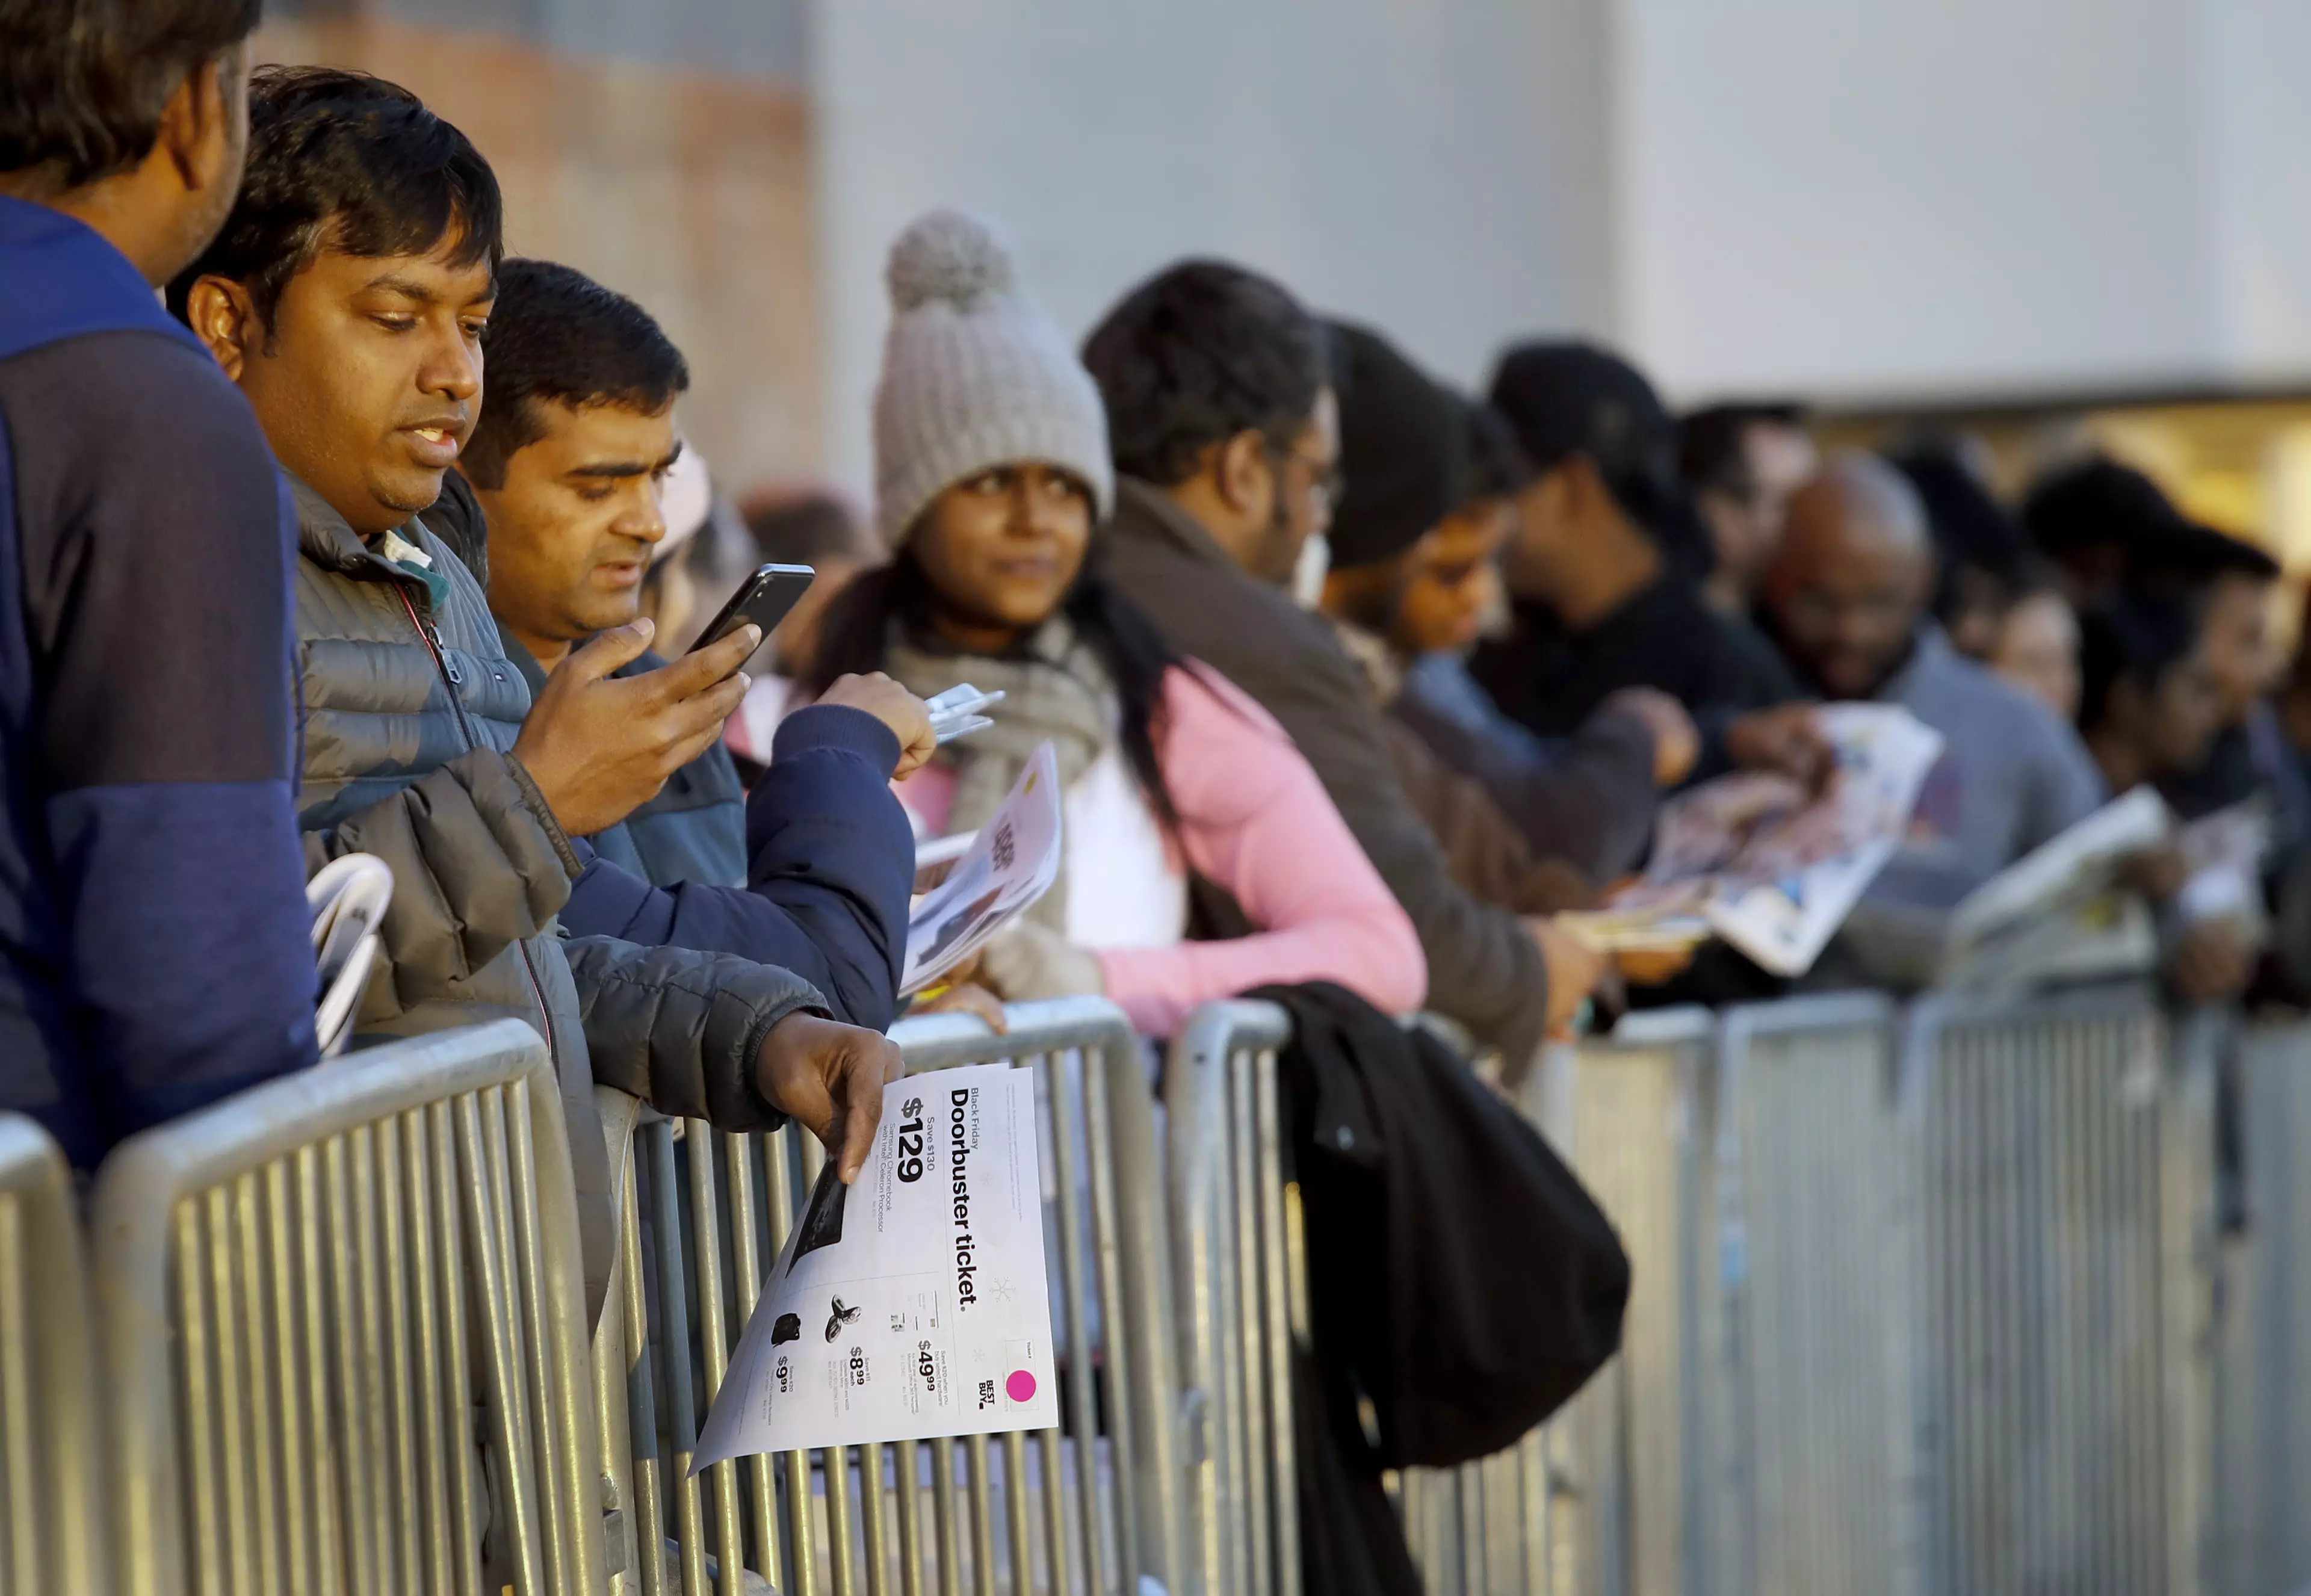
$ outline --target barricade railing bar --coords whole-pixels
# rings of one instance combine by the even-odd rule
[[[59,1148],[33,1121],[18,1113],[0,1113],[0,1596],[94,1596],[107,1589],[102,1540],[95,1532],[99,1501],[99,1438],[91,1356],[87,1280],[70,1175]]]
[[[2212,1196],[2210,1076],[2201,1049],[2177,1044],[2167,1016],[2148,990],[2128,988],[2077,993],[2009,1007],[1931,998],[1908,1014],[1902,1104],[1916,1270],[1915,1496],[1923,1588],[1933,1596],[2036,1591],[2053,1582],[2089,1593],[2197,1589],[2210,1278],[2200,1249]]]
[[[1177,1309],[1182,1447],[1193,1528],[1193,1587],[1213,1596],[1299,1596],[1299,1524],[1291,1385],[1293,1341],[1307,1337],[1308,1310],[1296,1186],[1286,1180],[1276,1053],[1290,1038],[1289,1016],[1273,1004],[1234,1001],[1202,1007],[1172,1043],[1165,1077],[1173,1278]]]
[[[1903,1426],[1910,1326],[1903,1248],[1893,1243],[1901,1224],[1896,1006],[1876,994],[1846,994],[1732,1008],[1718,1026],[1711,1153],[1715,1207],[1714,1243],[1705,1237],[1705,1288],[1715,1297],[1722,1335],[1700,1374],[1702,1413],[1711,1441],[1705,1498],[1709,1568],[1724,1596],[1811,1595],[1898,1587],[1907,1548],[1899,1485],[1907,1459]]]
[[[2311,1019],[2228,1027],[2219,1042],[2226,1131],[2235,1166],[2222,1170],[2234,1207],[2219,1236],[2216,1382],[2216,1453],[2210,1509],[2214,1521],[2208,1589],[2220,1596],[2251,1596],[2311,1590],[2311,1382],[2303,1366],[2311,1341]]]
[[[1408,1535],[1432,1591],[1733,1595],[1880,1590],[1934,1596],[2064,1589],[2094,1593],[2202,1592],[2219,1436],[2212,1402],[2213,1063],[2229,1019],[2167,1016],[2148,990],[2124,987],[1994,1007],[1936,998],[1901,1011],[1874,994],[1804,999],[1725,1012],[1668,1011],[1552,1056],[1527,1107],[1617,1222],[1635,1273],[1622,1352],[1552,1423],[1503,1455],[1448,1471],[1408,1470],[1400,1491]],[[2289,1414],[2254,1441],[2256,1457],[2299,1486],[2302,1429]],[[2238,1382],[2272,1383],[2269,1318],[2239,1335]],[[2252,1255],[2259,1303],[2302,1290],[2274,1252]],[[2239,1532],[2274,1569],[2291,1550],[2264,1514]],[[2259,1178],[2275,1210],[2311,1212],[2283,1190],[2283,1161]],[[2298,1588],[2265,1580],[2221,1587],[2261,1596]],[[2296,1087],[2274,1068],[2261,1100]],[[2254,1473],[2231,1446],[2228,1478]]]
[[[559,1096],[546,1051],[528,1026],[508,1020],[382,1046],[268,1084],[123,1144],[100,1172],[94,1199],[94,1286],[109,1428],[116,1588],[140,1596],[268,1592],[516,1592],[520,1596],[603,1588],[599,1463],[592,1409],[576,1202]]]
[[[1165,1582],[1182,1564],[1185,1529],[1173,1432],[1176,1378],[1169,1339],[1153,1331],[1170,1322],[1169,1250],[1145,1051],[1121,1010],[1103,999],[1067,999],[1010,1007],[1007,1035],[959,1014],[905,1021],[894,1030],[911,1075],[971,1063],[1007,1062],[1036,1071],[1050,1259],[1061,1286],[1053,1318],[1062,1367],[1062,1427],[1035,1434],[842,1448],[724,1462],[688,1478],[698,1426],[824,1155],[815,1139],[792,1127],[766,1136],[719,1133],[702,1121],[647,1121],[638,1129],[627,1183],[621,1282],[603,1338],[626,1368],[624,1454],[614,1442],[611,1493],[625,1509],[634,1557],[621,1583],[641,1596],[738,1590],[763,1579],[790,1596],[1018,1596],[1069,1592],[1136,1596],[1143,1574]]]
[[[1290,1038],[1283,1009],[1238,1001],[1200,1010],[1170,1049],[1160,1123],[1146,1046],[1103,999],[1015,1007],[1007,1036],[960,1015],[905,1022],[896,1032],[911,1074],[983,1060],[1034,1070],[1063,1400],[1058,1430],[736,1461],[688,1478],[698,1426],[823,1154],[808,1135],[729,1136],[698,1121],[641,1123],[621,1171],[619,1271],[589,1355],[577,1215],[559,1094],[536,1034],[511,1020],[364,1051],[255,1090],[125,1144],[97,1178],[85,1255],[62,1159],[30,1121],[0,1115],[0,1592],[617,1592],[650,1596],[780,1589],[789,1596],[1300,1596],[1293,1358],[1312,1330],[1277,1058]],[[1611,1036],[1551,1051],[1523,1103],[1615,1220],[1635,1270],[1623,1351],[1558,1417],[1498,1456],[1396,1482],[1408,1537],[1430,1590],[1461,1596],[1822,1593],[2281,1596],[2311,1582],[2311,1388],[2297,1369],[2311,1328],[2311,1025],[2167,1013],[2150,990],[2123,987],[2001,1006],[1857,995],[1638,1016]]]

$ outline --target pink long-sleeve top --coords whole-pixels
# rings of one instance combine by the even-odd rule
[[[1181,824],[1166,863],[1176,879],[1187,866],[1230,892],[1258,931],[1237,940],[1185,941],[1181,922],[1161,945],[1094,947],[1107,990],[1144,1035],[1167,1037],[1202,1003],[1269,984],[1329,980],[1352,990],[1386,1013],[1410,1013],[1426,999],[1427,971],[1415,929],[1347,827],[1315,773],[1276,720],[1242,691],[1207,667],[1190,665],[1167,673],[1156,753]],[[943,829],[954,787],[953,771],[933,764],[894,789],[934,835]],[[1101,839],[1071,828],[1066,837],[1069,876],[1078,871],[1078,847],[1099,847]]]

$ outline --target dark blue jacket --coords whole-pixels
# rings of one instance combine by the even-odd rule
[[[745,885],[687,880],[658,885],[597,854],[580,876],[562,918],[572,935],[606,935],[641,944],[735,954],[790,971],[819,988],[842,1020],[880,1031],[895,1019],[914,868],[912,833],[888,784],[899,754],[896,737],[879,721],[858,709],[815,705],[787,718],[774,740],[772,763],[746,799],[744,812]],[[727,827],[740,818],[733,807],[692,814]],[[719,746],[702,758],[729,758]]]
[[[46,208],[0,197],[0,1104],[38,1116],[84,1169],[122,1138],[313,1060],[315,980],[292,783],[295,767],[289,603],[295,524],[268,449],[247,403],[123,256],[89,227]]]
[[[607,936],[646,946],[732,954],[790,971],[817,988],[841,1020],[880,1031],[895,1019],[914,868],[912,831],[888,785],[901,752],[895,735],[871,715],[842,706],[811,706],[790,716],[779,727],[769,767],[748,795],[728,751],[719,744],[673,776],[660,793],[619,824],[578,844],[587,863],[561,916],[571,936]],[[545,680],[530,652],[501,627],[508,655],[538,692]],[[619,675],[656,669],[666,662],[647,653]]]

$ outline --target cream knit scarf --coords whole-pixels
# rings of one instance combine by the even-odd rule
[[[946,826],[950,833],[978,828],[999,807],[1038,746],[1047,740],[1054,745],[1061,791],[1067,792],[1117,737],[1114,691],[1105,666],[1063,615],[1055,615],[1034,632],[1022,658],[930,653],[911,643],[894,623],[885,658],[889,675],[925,699],[966,681],[983,691],[1001,690],[1007,697],[988,712],[994,725],[943,747],[936,758],[955,770],[957,781]],[[1055,930],[1065,931],[1067,893],[1064,857],[1060,878],[1027,916]]]

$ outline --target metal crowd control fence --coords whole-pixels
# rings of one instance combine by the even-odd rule
[[[732,1136],[696,1121],[641,1125],[625,1186],[621,1280],[599,1342],[607,1366],[625,1369],[624,1401],[605,1404],[612,1478],[628,1554],[615,1587],[638,1595],[735,1593],[765,1577],[789,1596],[945,1596],[1079,1592],[1136,1596],[1142,1574],[1167,1583],[1183,1567],[1185,1527],[1176,1451],[1166,1231],[1145,1051],[1121,1010],[1104,1000],[1077,999],[1012,1007],[1006,1036],[965,1016],[926,1016],[894,1027],[911,1074],[972,1063],[1011,1061],[1037,1072],[1049,1250],[1064,1293],[1054,1312],[1062,1364],[1062,1428],[1034,1434],[833,1449],[723,1462],[689,1478],[698,1426],[824,1155],[807,1132]]]
[[[1898,1245],[1900,1137],[1896,1116],[1896,1008],[1884,998],[1857,993],[1731,1009],[1720,1025],[1711,1141],[1716,1228],[1705,1288],[1716,1300],[1722,1330],[1702,1382],[1710,1439],[1706,1495],[1711,1589],[1732,1596],[1818,1596],[1897,1588],[1906,1550],[1902,1496],[1909,1329],[1905,1251]]]
[[[1448,1471],[1407,1470],[1400,1488],[1408,1539],[1432,1589],[1473,1595],[1499,1592],[1665,1593],[1692,1589],[1703,1562],[1698,1515],[1705,1498],[1700,1365],[1719,1322],[1700,1289],[1701,1245],[1709,1203],[1702,1139],[1714,1018],[1705,1009],[1679,1009],[1628,1016],[1610,1038],[1550,1050],[1530,1088],[1526,1107],[1612,1218],[1633,1262],[1633,1284],[1621,1353],[1548,1426],[1499,1456]]]
[[[1297,1188],[1286,1180],[1275,1054],[1290,1038],[1286,1012],[1272,1004],[1234,1001],[1202,1007],[1173,1042],[1166,1071],[1171,1209],[1182,1387],[1182,1419],[1194,1541],[1191,1586],[1211,1596],[1297,1596],[1301,1587],[1291,1360],[1295,1337],[1305,1340],[1308,1321]]]
[[[1451,1470],[1406,1470],[1399,1491],[1408,1541],[1431,1590],[1467,1596],[1516,1592],[1671,1592],[1691,1589],[1700,1565],[1703,1443],[1698,1365],[1715,1317],[1699,1313],[1700,1238],[1708,1202],[1701,1141],[1714,1016],[1702,1009],[1676,1009],[1627,1016],[1611,1037],[1550,1050],[1530,1084],[1524,1106],[1610,1216],[1633,1261],[1632,1293],[1621,1352],[1550,1424],[1498,1455]]]
[[[2217,1367],[2217,1451],[2212,1508],[2216,1521],[2211,1589],[2219,1596],[2268,1596],[2311,1589],[2311,1383],[2304,1365],[2311,1342],[2311,1021],[2244,1027],[2231,1041],[2228,1135],[2235,1135],[2237,1211],[2222,1245]]]
[[[508,1584],[521,1596],[603,1588],[599,1465],[589,1398],[577,1216],[561,1105],[546,1051],[528,1027],[510,1019],[370,1050],[269,1084],[124,1144],[100,1171],[94,1203],[95,1295],[110,1440],[115,1588],[141,1596],[286,1592],[477,1593]]]
[[[1409,1470],[1401,1487],[1408,1533],[1432,1590],[1730,1596],[1884,1590],[1940,1596],[2059,1589],[2108,1593],[2201,1591],[2213,1447],[2210,1382],[2213,1060],[2219,1021],[2171,1025],[2148,993],[2128,988],[1996,1008],[1930,999],[1906,1015],[1868,995],[1639,1016],[1610,1038],[1556,1054],[1533,1112],[1617,1223],[1635,1269],[1622,1354],[1548,1427],[1501,1456],[1442,1474]],[[2302,1289],[2276,1247],[2252,1268],[2255,1319],[2240,1357],[2263,1386],[2281,1379]],[[2232,1475],[2300,1480],[2296,1395],[2228,1449]],[[2311,1183],[2275,1145],[2263,1161],[2263,1202],[2311,1230],[2311,1210],[2286,1186]],[[2277,1143],[2280,1103],[2311,1112],[2311,1083],[2272,1062],[2254,1081],[2274,1122],[2249,1134]],[[2292,1557],[2300,1499],[2256,1521],[2270,1567]],[[2307,1038],[2268,1045],[2311,1066]]]
[[[30,1118],[0,1113],[0,1592],[7,1596],[91,1596],[108,1588],[97,1525],[100,1445],[90,1355],[87,1286],[69,1173],[55,1143]]]
[[[1902,1104],[1916,1252],[1918,1537],[1925,1590],[1934,1596],[1991,1596],[2060,1587],[2096,1594],[2198,1589],[2208,1445],[2212,1167],[2211,1073],[2202,1025],[2176,1033],[2148,992],[2129,990],[2047,999],[2014,1009],[1929,999],[1911,1012]]]

